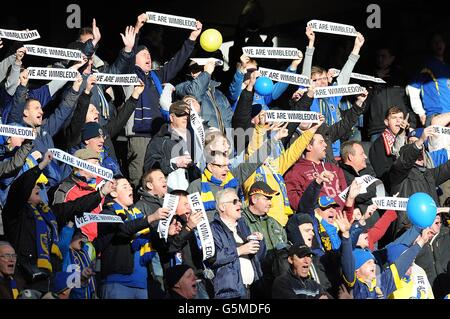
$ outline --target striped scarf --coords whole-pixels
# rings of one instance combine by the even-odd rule
[[[70,260],[72,264],[78,265],[80,273],[85,269],[91,266],[92,263],[95,258],[95,249],[91,243],[87,243],[85,246],[89,245],[86,251],[84,247],[81,251],[76,251],[70,248]],[[88,281],[88,286],[79,288],[84,290],[84,299],[91,299],[95,296],[96,288],[94,276],[91,276]]]
[[[238,180],[234,177],[230,171],[227,172],[227,175],[224,181],[221,181],[213,176],[211,172],[206,168],[205,168],[202,175],[201,180],[201,198],[203,202],[206,211],[210,210],[214,210],[216,207],[215,198],[213,193],[211,190],[209,183],[213,184],[224,189],[229,188],[238,188]]]
[[[36,227],[36,236],[37,258],[37,266],[52,272],[52,266],[50,260],[50,254],[54,254],[62,260],[62,255],[58,246],[57,245],[59,240],[57,223],[55,217],[48,206],[40,203],[37,207],[30,205],[33,209]]]
[[[392,149],[394,145],[396,137],[395,136],[387,127],[382,134],[382,138],[387,157],[388,156],[392,155]]]
[[[17,288],[17,284],[14,278],[12,276],[6,279],[9,281],[9,285],[11,290],[11,293],[13,297],[13,299],[17,299],[19,294],[19,290]]]
[[[140,251],[140,265],[144,266],[148,265],[151,261],[156,252],[153,249],[149,240],[150,228],[145,228],[135,234],[133,239],[131,242],[131,247],[133,252]],[[134,207],[127,210],[123,209],[121,205],[115,202],[112,206],[115,211],[117,215],[121,216],[124,222],[139,219],[145,218],[145,216],[138,208]]]

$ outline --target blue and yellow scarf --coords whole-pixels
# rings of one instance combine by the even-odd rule
[[[36,236],[37,258],[37,266],[52,272],[52,267],[50,259],[50,254],[54,254],[62,260],[62,255],[58,246],[57,245],[59,240],[57,223],[55,217],[48,206],[40,203],[37,207],[32,206],[36,225]]]
[[[215,185],[224,189],[229,188],[237,188],[239,183],[237,179],[236,179],[229,170],[227,173],[227,175],[224,181],[221,181],[213,176],[211,172],[206,168],[205,168],[202,175],[201,180],[201,198],[203,202],[206,211],[211,210],[215,210],[216,206],[214,195],[210,187],[209,183],[213,183]]]
[[[10,277],[8,278],[11,291],[13,298],[13,299],[17,299],[19,295],[19,290],[17,288],[17,284],[14,278],[12,277]]]
[[[140,265],[144,266],[148,265],[151,261],[156,252],[152,247],[149,238],[150,229],[146,228],[136,233],[131,243],[131,245],[133,252],[140,251]],[[135,207],[131,209],[125,210],[119,203],[114,203],[112,206],[118,216],[125,216],[124,222],[138,219],[145,218],[145,216],[140,210]]]
[[[71,263],[79,266],[80,273],[86,268],[91,266],[93,260],[95,260],[95,251],[92,257],[88,254],[90,253],[84,249],[77,251],[70,249],[70,259]],[[91,276],[88,281],[88,286],[81,288],[84,289],[84,299],[92,299],[95,294],[96,289],[95,282],[95,276]],[[85,245],[91,245],[94,250],[93,245],[89,243]]]

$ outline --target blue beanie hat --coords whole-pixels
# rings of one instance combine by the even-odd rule
[[[358,249],[353,250],[353,255],[355,259],[355,270],[357,270],[368,261],[372,259],[375,260],[375,258],[371,252],[369,250],[357,248]]]
[[[391,245],[386,248],[387,256],[387,260],[389,264],[391,264],[395,262],[409,247],[403,244],[394,244],[396,245]]]
[[[424,129],[422,128],[417,128],[409,132],[408,137],[408,138],[413,137],[419,138],[419,140],[422,135]]]
[[[351,225],[350,232],[350,236],[352,244],[352,248],[355,249],[357,245],[357,244],[360,234],[367,232],[367,228],[364,226],[360,225],[360,223],[359,222],[355,222]]]

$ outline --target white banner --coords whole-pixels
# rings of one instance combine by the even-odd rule
[[[258,70],[260,71],[261,76],[264,76],[269,78],[274,81],[282,82],[291,84],[296,85],[300,85],[308,87],[310,86],[310,80],[308,77],[294,73],[285,72],[272,69],[269,69],[260,67]]]
[[[178,204],[179,200],[179,196],[173,195],[167,193],[164,197],[163,207],[168,208],[169,214],[169,216],[165,219],[160,220],[158,224],[158,228],[157,231],[160,235],[160,238],[164,238],[166,242],[167,241],[170,223],[172,219],[175,214]]]
[[[379,209],[388,210],[406,211],[407,205],[409,199],[407,198],[391,197],[375,197],[377,198],[372,198],[372,202],[377,205]]]
[[[195,194],[188,195],[188,200],[192,210],[192,213],[197,212],[201,212],[203,217],[202,221],[196,226],[199,236],[201,243],[203,254],[203,260],[207,260],[215,255],[215,247],[214,240],[208,220],[206,212],[199,192],[193,193]]]
[[[331,97],[335,96],[339,96],[358,95],[364,92],[365,88],[357,84],[352,84],[348,85],[339,85],[323,87],[318,87],[315,92],[314,97],[317,98]]]
[[[117,74],[97,73],[92,74],[97,78],[96,84],[109,85],[135,85],[140,83],[139,80],[138,76],[135,74]]]
[[[367,193],[367,188],[374,183],[380,180],[370,175],[364,175],[362,176],[354,178],[357,182],[361,184],[361,186],[359,194],[362,194]],[[347,187],[347,188],[338,195],[344,203],[346,201],[348,193],[350,186]]]
[[[92,164],[84,160],[82,160],[76,157],[61,150],[54,148],[48,149],[52,153],[54,158],[71,166],[90,172],[107,180],[112,181],[113,179],[113,174],[112,170],[101,167],[102,166]]]
[[[155,12],[150,12],[146,12],[148,18],[147,23],[158,24],[168,26],[193,30],[196,30],[196,19],[185,17],[166,14],[159,13]]]
[[[75,217],[75,223],[78,229],[86,225],[93,223],[123,223],[123,221],[121,217],[116,215],[96,214],[90,213],[83,213],[85,214],[81,217]]]
[[[294,122],[298,123],[302,122],[309,123],[320,123],[320,113],[308,111],[299,111],[268,110],[266,113],[266,122]]]
[[[256,47],[251,46],[247,47],[242,47],[243,53],[250,57],[255,58],[263,58],[284,59],[298,59],[301,52],[297,48],[281,47]]]
[[[83,61],[82,52],[78,50],[54,47],[49,47],[37,45],[23,45],[27,50],[27,55],[30,55],[54,58],[77,61]]]
[[[336,34],[350,36],[354,36],[358,35],[356,30],[353,26],[349,25],[336,23],[327,21],[319,20],[312,20],[307,23],[307,26],[310,26],[314,32],[318,32]]]
[[[200,65],[206,65],[209,61],[213,60],[214,61],[216,66],[221,66],[225,63],[223,61],[216,58],[191,58],[189,59]]]
[[[28,127],[22,127],[14,126],[10,125],[0,124],[0,135],[6,136],[17,137],[34,140],[35,136],[33,132],[33,129]]]
[[[29,79],[53,80],[75,81],[79,74],[77,70],[70,69],[54,68],[28,67],[29,75]]]
[[[199,140],[202,150],[205,145],[205,134],[203,125],[202,121],[200,117],[193,107],[191,107],[190,110],[190,122],[196,137]]]
[[[441,135],[447,136],[450,135],[450,128],[436,125],[431,126],[433,127],[434,133]]]
[[[37,30],[23,31],[10,30],[4,29],[0,29],[0,38],[18,41],[22,42],[35,40],[40,38],[39,32]]]
[[[366,81],[370,81],[372,82],[385,84],[386,83],[383,79],[372,76],[356,73],[351,73],[350,76],[352,78]],[[339,76],[341,70],[332,68],[328,70],[333,73],[333,77],[335,77]]]

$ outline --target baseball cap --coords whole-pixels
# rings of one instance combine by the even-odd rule
[[[248,196],[253,196],[251,195],[259,194],[263,195],[267,197],[271,197],[275,196],[279,194],[280,193],[272,189],[269,185],[264,182],[260,181],[256,181],[250,188]]]
[[[306,256],[312,256],[316,254],[307,246],[305,245],[294,245],[290,247],[288,251],[288,255],[291,257],[295,255],[300,258],[302,258]]]
[[[318,208],[325,209],[331,206],[339,206],[335,200],[334,198],[328,196],[322,195],[324,196],[320,196],[314,208]]]
[[[83,148],[84,149],[80,149],[75,152],[74,156],[82,160],[95,159],[99,159],[99,154],[91,149]]]

